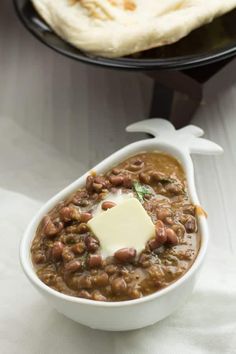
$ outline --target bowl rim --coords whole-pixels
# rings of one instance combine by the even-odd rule
[[[53,289],[45,284],[39,279],[34,270],[30,255],[30,246],[35,234],[35,230],[43,216],[68,194],[73,193],[80,185],[84,185],[85,180],[89,173],[94,170],[104,170],[112,168],[112,160],[117,159],[121,161],[132,155],[128,151],[136,150],[133,155],[144,150],[138,148],[141,147],[146,147],[146,151],[150,151],[147,146],[156,146],[155,150],[165,152],[168,147],[172,150],[179,152],[182,160],[181,162],[186,176],[190,198],[195,205],[199,205],[198,198],[195,189],[192,160],[189,155],[185,155],[181,150],[170,144],[157,141],[153,139],[139,141],[128,145],[112,154],[66,187],[45,203],[43,205],[36,214],[26,229],[20,244],[20,262],[24,272],[32,284],[52,296],[68,302],[83,305],[107,308],[113,308],[137,305],[143,303],[155,300],[166,295],[186,282],[195,272],[200,266],[204,258],[206,251],[208,242],[209,234],[206,218],[204,215],[197,215],[198,222],[200,233],[200,245],[198,253],[194,261],[191,266],[184,275],[166,287],[151,294],[141,298],[123,301],[103,302],[81,298],[64,294],[58,291]],[[110,167],[104,169],[103,165],[109,164],[110,159]],[[127,157],[119,158],[122,153]],[[179,158],[173,154],[174,158]],[[185,169],[187,165],[189,169]]]
[[[95,56],[84,53],[77,48],[62,39],[52,30],[50,28],[40,16],[35,12],[39,21],[44,23],[50,29],[51,33],[65,43],[74,50],[78,50],[78,53],[65,49],[59,47],[48,42],[40,36],[34,25],[23,16],[18,0],[13,0],[14,6],[17,14],[26,29],[36,38],[42,43],[56,52],[67,57],[80,62],[101,67],[106,67],[110,69],[117,69],[133,71],[172,70],[184,70],[211,64],[225,59],[229,59],[236,54],[236,42],[226,45],[221,48],[209,51],[205,51],[200,54],[191,54],[161,59],[136,59],[124,57],[114,58],[108,58],[97,56]]]

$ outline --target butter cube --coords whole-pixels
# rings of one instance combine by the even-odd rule
[[[119,249],[127,247],[134,247],[138,253],[144,249],[147,241],[155,235],[155,227],[150,217],[145,210],[140,202],[135,198],[129,198],[118,205],[106,211],[95,216],[88,222],[88,226],[99,240],[101,247],[101,252],[103,256],[109,256]]]

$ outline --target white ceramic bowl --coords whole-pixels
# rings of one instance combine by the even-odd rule
[[[201,265],[206,252],[208,240],[208,229],[205,215],[199,215],[198,220],[201,242],[200,250],[193,265],[184,276],[166,288],[148,296],[135,300],[120,302],[101,302],[68,296],[58,292],[45,285],[36,275],[32,265],[30,254],[31,243],[37,227],[43,216],[59,202],[64,199],[78,188],[84,186],[88,172],[48,201],[40,210],[29,225],[22,240],[20,250],[20,258],[23,269],[29,280],[50,303],[61,313],[75,321],[92,328],[104,330],[119,331],[138,329],[152,324],[166,317],[185,303],[192,291]],[[202,129],[191,125],[176,131],[168,121],[160,119],[152,119],[136,123],[128,127],[126,131],[135,132],[146,132],[151,134],[155,137],[128,145],[110,156],[93,168],[99,174],[105,172],[118,163],[135,154],[145,151],[161,151],[169,153],[180,161],[186,173],[190,196],[193,203],[199,206],[194,180],[194,172],[190,153],[211,154],[221,153],[222,149],[217,145],[205,139],[199,138],[203,133]]]

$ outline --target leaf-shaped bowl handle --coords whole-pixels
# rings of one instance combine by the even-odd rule
[[[204,133],[202,129],[194,125],[189,125],[183,128],[176,130],[174,126],[168,121],[164,119],[155,118],[153,119],[149,119],[137,122],[127,127],[125,131],[132,132],[143,132],[148,133],[152,135],[157,139],[168,143],[172,145],[181,150],[188,151],[191,155],[191,153],[198,154],[219,154],[223,153],[223,149],[215,143],[207,139],[201,138]]]
[[[126,126],[126,131],[129,132],[143,132],[148,133],[154,136],[155,137],[162,136],[171,132],[174,132],[175,130],[174,126],[168,121],[164,119],[159,118],[155,118],[153,119],[149,119],[137,122],[132,124],[127,127]]]

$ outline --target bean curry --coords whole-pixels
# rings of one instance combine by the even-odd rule
[[[185,174],[181,165],[176,159],[164,153],[154,152],[143,152],[122,162],[103,175],[98,175],[94,172],[87,177],[86,185],[61,202],[43,218],[38,228],[31,247],[32,261],[38,276],[46,285],[62,293],[73,296],[98,301],[120,301],[136,299],[154,293],[176,281],[190,268],[198,252],[200,244],[200,237],[197,231],[196,208],[191,202],[188,193]],[[141,253],[137,254],[135,248],[125,248],[118,250],[111,256],[103,258],[101,254],[99,241],[86,224],[93,216],[98,204],[102,202],[102,209],[106,210],[115,206],[114,202],[106,199],[108,194],[117,193],[122,193],[130,193],[140,201],[155,225],[155,236],[149,240]]]

